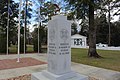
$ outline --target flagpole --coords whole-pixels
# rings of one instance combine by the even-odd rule
[[[18,0],[20,1],[19,6],[19,16],[18,21],[19,19],[18,31],[18,55],[17,62],[20,62],[20,20],[21,12],[21,8],[22,0]]]
[[[9,0],[8,1],[8,13],[7,26],[7,54],[8,56],[8,52],[9,48],[8,50],[9,47],[8,42],[8,34],[9,30],[8,32],[9,26]]]
[[[40,7],[38,11],[39,11],[39,15],[38,13],[39,17],[38,29],[38,55],[39,53],[39,29],[41,20],[40,17]]]
[[[25,33],[26,35],[26,26],[25,28],[26,24],[25,22],[24,25],[24,55],[25,53],[25,44],[26,42],[25,41],[26,37]],[[26,11],[25,9],[24,18],[25,19],[26,17]],[[25,21],[26,20],[24,20],[24,21]]]
[[[25,4],[26,2],[25,7],[25,15],[24,19],[25,19],[24,32],[24,55],[26,52],[26,33],[27,21],[27,6],[28,0],[25,0]]]

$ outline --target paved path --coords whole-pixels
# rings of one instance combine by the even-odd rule
[[[75,63],[72,62],[72,70],[73,70],[81,74],[89,76],[93,78],[97,78],[95,79],[90,79],[93,80],[120,80],[120,72],[109,70],[101,68],[99,68],[91,66],[81,64]],[[47,64],[42,65],[33,66],[18,68],[12,69],[0,70],[0,79],[4,79],[13,77],[20,76],[26,74],[30,74],[35,72],[39,72],[43,70],[47,69]],[[38,60],[47,62],[47,55],[45,54],[38,54],[40,55],[36,54],[24,54],[20,55],[22,57],[20,58],[26,57],[30,57],[34,58]],[[0,60],[5,59],[13,59],[17,58],[17,55],[0,55]]]

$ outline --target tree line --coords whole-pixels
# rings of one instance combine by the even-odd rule
[[[66,4],[62,7],[59,8],[62,10],[62,14],[66,15],[68,19],[69,20],[73,20],[73,21],[77,20],[77,21],[81,20],[81,23],[78,24],[82,27],[81,28],[80,32],[78,32],[76,27],[76,23],[73,23],[71,29],[72,34],[78,33],[80,34],[88,37],[88,43],[89,47],[88,54],[89,57],[98,57],[96,58],[102,57],[97,53],[96,48],[96,43],[100,43],[109,44],[110,41],[110,46],[120,46],[120,36],[119,38],[120,32],[120,20],[119,20],[115,22],[111,22],[111,20],[112,16],[115,16],[120,14],[119,11],[120,11],[119,6],[120,8],[120,1],[118,0],[113,0],[115,1],[109,0],[68,0],[64,0],[64,1]],[[37,51],[38,49],[38,43],[37,39],[38,33],[38,28],[39,26],[39,34],[40,51],[41,53],[41,45],[42,43],[46,43],[47,45],[47,29],[46,25],[53,15],[57,15],[56,10],[56,6],[54,6],[54,4],[50,2],[43,2],[41,7],[40,5],[40,9],[41,19],[40,26],[39,24],[37,28],[34,28],[34,30],[31,34],[29,31],[29,29],[26,29],[26,36],[31,36],[29,34],[29,32],[32,36],[32,37],[29,41],[27,37],[26,39],[27,43],[34,45],[34,51]],[[5,54],[6,50],[6,35],[7,9],[7,0],[1,0],[0,7],[0,53],[4,52]],[[17,43],[17,25],[18,23],[16,19],[14,18],[18,18],[18,3],[16,3],[12,0],[10,0],[11,7],[14,13],[13,16],[10,16],[9,38],[9,47],[12,41],[12,45],[13,44]],[[24,35],[23,37],[24,31],[24,17],[25,15],[23,10],[21,13],[22,18],[21,25],[22,26],[21,29],[21,52],[23,52],[23,41]],[[32,16],[32,14],[27,18],[29,19],[25,20],[28,24],[30,23],[29,20]],[[111,16],[111,12],[115,10],[116,9],[117,9],[115,13]],[[28,5],[29,11],[29,12],[33,12],[32,11]],[[34,20],[37,22],[38,22],[38,17]],[[38,12],[36,9],[36,14],[38,14]],[[33,25],[36,26],[37,26],[37,24]],[[27,34],[28,32],[28,35]]]

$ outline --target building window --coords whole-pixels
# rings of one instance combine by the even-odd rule
[[[74,45],[81,45],[82,47],[82,39],[81,38],[77,38],[75,39],[74,40]]]

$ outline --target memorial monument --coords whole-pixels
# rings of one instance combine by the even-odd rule
[[[71,22],[66,19],[68,18],[62,15],[57,15],[53,17],[52,16],[52,20],[48,22],[48,48],[47,52],[48,58],[48,69],[41,72],[35,73],[33,73],[31,77],[32,79],[33,80],[88,80],[88,77],[83,75],[81,75],[71,70]]]

